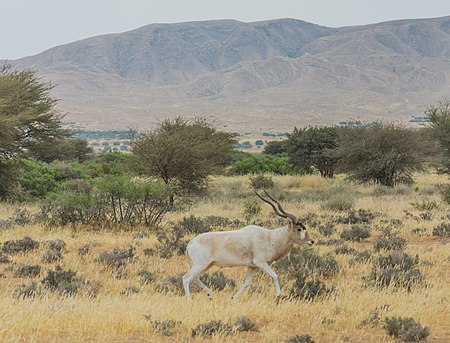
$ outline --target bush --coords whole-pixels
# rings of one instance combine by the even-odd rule
[[[360,226],[361,225],[352,225],[351,229],[345,230],[340,235],[343,240],[348,241],[360,242],[365,239],[370,237],[370,231],[368,228]]]
[[[210,275],[207,273],[203,274],[200,278],[200,279],[204,284],[213,289],[218,290],[222,290],[226,288],[226,287],[231,288],[235,288],[235,281],[231,279],[226,277],[221,271],[216,271]]]
[[[339,223],[346,224],[367,224],[371,223],[375,216],[375,214],[367,210],[361,209],[357,210],[359,211],[352,210],[349,212],[347,216],[345,216],[338,218],[337,222]]]
[[[26,235],[23,239],[7,241],[3,243],[2,250],[3,252],[11,254],[15,254],[23,252],[29,252],[29,251],[37,249],[39,246],[39,242],[35,241]]]
[[[57,252],[61,252],[64,248],[66,245],[66,244],[63,240],[59,239],[55,239],[57,240],[52,240],[47,242],[46,244],[50,250],[57,251]]]
[[[12,220],[6,219],[7,220],[0,219],[0,229],[9,229],[13,227],[13,225],[11,221]]]
[[[389,234],[386,236],[382,236],[378,237],[374,244],[374,249],[376,252],[380,252],[382,250],[386,251],[389,250],[403,250],[406,245],[406,239],[403,238],[395,235]]]
[[[350,266],[354,265],[356,263],[367,263],[372,260],[372,252],[369,250],[364,250],[362,251],[356,251],[352,253],[353,257],[351,258],[349,262]]]
[[[314,343],[314,340],[307,334],[303,335],[297,335],[287,339],[286,342],[287,343]]]
[[[305,276],[297,276],[290,291],[290,297],[308,301],[311,301],[328,295],[334,291],[334,289],[327,288],[324,283],[319,280],[312,280],[307,281]]]
[[[342,194],[338,194],[334,195],[323,204],[322,207],[327,210],[334,211],[340,211],[338,212],[348,211],[352,208],[354,203],[354,199],[349,195],[340,193]]]
[[[445,238],[450,238],[450,222],[446,223],[442,223],[433,228],[432,235],[436,237]]]
[[[335,227],[333,225],[329,224],[327,225],[322,225],[318,227],[319,233],[323,236],[328,237],[332,235],[335,231]]]
[[[41,266],[39,265],[26,264],[23,264],[19,265],[13,266],[13,271],[15,276],[18,277],[35,277],[39,275],[41,271]]]
[[[450,184],[439,185],[439,190],[445,203],[450,204]]]
[[[184,237],[185,232],[179,227],[174,226],[171,231],[166,231],[161,229],[157,231],[156,237],[160,244],[156,248],[156,250],[162,258],[169,258],[175,255],[182,255],[185,253],[188,242]]]
[[[65,270],[60,266],[56,266],[55,270],[49,270],[47,275],[42,281],[43,285],[53,291],[66,295],[72,295],[76,293],[84,284],[84,283],[81,279],[76,277],[76,272],[69,270]]]
[[[148,284],[149,284],[153,283],[156,279],[156,275],[147,270],[141,270],[137,275],[141,277],[143,283]]]
[[[373,286],[381,288],[386,288],[390,286],[405,288],[409,290],[414,286],[419,285],[424,281],[423,277],[420,271],[417,267],[419,261],[418,257],[414,258],[403,252],[394,252],[386,256],[379,256],[374,262],[369,279],[370,282]]]
[[[156,290],[157,291],[161,293],[166,293],[170,292],[174,293],[181,294],[184,292],[182,277],[183,277],[183,274],[177,274],[179,275],[172,276],[164,280],[161,284],[157,285]],[[191,284],[190,289],[191,287],[191,292],[195,292],[199,290],[198,286],[195,284]]]
[[[423,161],[425,157],[426,143],[420,134],[401,125],[394,123],[375,122],[368,125],[361,126],[357,128],[346,128],[339,130],[339,145],[335,156],[338,160],[340,165],[341,171],[348,173],[351,178],[363,182],[374,182],[385,186],[392,187],[399,183],[404,184],[408,184],[412,183],[412,173],[417,170],[421,169]]]
[[[249,331],[259,331],[259,328],[257,324],[246,316],[240,316],[234,321],[233,326],[236,330],[240,332]]]
[[[429,336],[430,332],[428,327],[425,327],[418,323],[413,320],[415,319],[408,317],[403,318],[399,317],[385,317],[385,323],[383,327],[387,334],[396,338],[400,338],[404,341],[419,341],[425,339]]]
[[[151,320],[151,316],[147,315],[143,316],[151,322],[154,329],[159,332],[163,335],[166,336],[170,336],[174,334],[173,330],[178,326],[182,324],[182,322],[180,321],[171,320],[159,321],[153,321]]]
[[[111,252],[104,251],[98,256],[97,262],[110,267],[119,268],[124,266],[128,262],[132,260],[135,256],[133,248],[123,250],[115,249]]]
[[[10,263],[11,261],[9,257],[5,254],[3,254],[0,250],[0,263]]]
[[[270,175],[258,174],[260,175],[251,176],[250,179],[250,184],[251,188],[255,190],[266,189],[271,189],[274,187],[274,183],[271,176]]]
[[[16,209],[12,216],[10,220],[13,224],[21,226],[25,226],[31,224],[33,219],[31,214],[28,210],[24,209]]]
[[[187,233],[198,234],[210,231],[211,230],[206,221],[203,219],[194,215],[190,215],[189,217],[183,217],[181,221],[177,222],[179,223],[174,226],[179,226],[181,229]]]
[[[60,251],[51,250],[47,250],[49,251],[46,251],[42,258],[42,262],[47,263],[51,263],[60,261],[63,257]]]
[[[232,333],[232,328],[230,325],[226,324],[219,320],[217,321],[212,321],[204,324],[200,324],[193,329],[192,330],[191,337],[200,336],[224,335],[228,335]]]
[[[328,277],[338,274],[339,270],[339,266],[336,260],[331,256],[322,256],[313,250],[297,247],[295,247],[291,250],[290,254],[279,261],[275,265],[275,269],[285,273],[294,278],[298,276],[312,275]]]

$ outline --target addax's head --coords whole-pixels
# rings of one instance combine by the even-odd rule
[[[267,196],[278,206],[276,206],[270,201],[262,197],[255,191],[256,195],[263,201],[271,205],[275,213],[279,216],[289,219],[289,229],[291,233],[292,240],[296,243],[299,244],[303,243],[310,246],[314,244],[314,242],[309,235],[304,224],[299,221],[295,216],[284,211],[278,201],[273,198],[265,191],[266,196]]]
[[[303,223],[302,223],[296,219],[290,218],[289,227],[289,229],[292,233],[293,239],[295,243],[300,244],[302,243],[311,246],[315,243],[314,242],[307,231],[306,228]]]

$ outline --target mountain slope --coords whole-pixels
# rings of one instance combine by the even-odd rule
[[[173,115],[211,115],[219,123],[235,130],[268,129],[289,130],[292,126],[331,123],[352,117],[371,120],[380,117],[406,120],[409,116],[421,114],[427,106],[450,94],[450,16],[436,19],[406,20],[363,26],[333,29],[291,19],[249,23],[228,20],[171,24],[153,24],[129,32],[95,37],[50,49],[38,55],[12,61],[18,67],[33,67],[58,85],[53,92],[61,101],[61,107],[69,112],[66,118],[95,128],[123,128],[129,126],[148,128],[160,118]]]

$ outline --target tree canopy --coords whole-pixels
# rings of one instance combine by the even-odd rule
[[[317,169],[323,177],[333,177],[335,171],[337,159],[336,159],[334,151],[338,143],[338,136],[337,129],[333,127],[307,127],[302,129],[294,128],[293,132],[288,135],[287,148],[288,155],[292,163],[298,167],[308,171],[313,167]]]
[[[345,128],[339,130],[339,144],[336,155],[339,160],[340,168],[345,172],[349,173],[354,179],[365,182],[372,181],[387,186],[391,187],[399,183],[412,183],[412,171],[421,169],[424,160],[423,145],[420,136],[414,131],[406,128],[399,124],[381,122],[377,122],[370,125],[357,128]]]
[[[235,140],[235,134],[218,131],[202,118],[187,119],[179,117],[162,121],[158,127],[153,131],[142,134],[132,145],[132,152],[137,155],[146,174],[160,177],[167,184],[176,184],[180,190],[188,194],[198,194],[205,190],[208,176],[217,173],[222,169],[232,153]]]
[[[0,121],[2,124],[0,127],[0,159],[7,159],[22,155],[25,151],[36,143],[57,139],[65,136],[68,133],[62,129],[60,121],[62,117],[61,113],[56,109],[57,100],[50,96],[50,92],[53,87],[50,83],[46,83],[37,77],[35,71],[30,69],[20,70],[12,70],[10,66],[4,64],[0,69]]]
[[[442,151],[443,163],[444,170],[448,173],[450,173],[450,100],[444,100],[435,105],[430,106],[425,113],[429,118],[431,122],[430,127],[432,135],[439,143],[441,147]]]

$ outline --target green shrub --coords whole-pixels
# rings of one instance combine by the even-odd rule
[[[330,277],[338,274],[339,270],[339,266],[336,260],[331,256],[320,256],[315,250],[297,247],[294,247],[291,251],[289,255],[277,262],[274,267],[281,272],[283,272],[294,278],[298,276],[311,275]]]
[[[376,252],[380,252],[382,250],[386,251],[391,250],[403,250],[406,245],[406,239],[403,238],[395,235],[389,234],[387,235],[378,237],[374,244],[374,249]]]
[[[432,235],[436,237],[445,238],[450,238],[450,222],[446,223],[442,223],[433,228]]]
[[[22,239],[16,240],[12,240],[4,242],[2,247],[2,251],[9,254],[14,254],[28,252],[37,249],[39,246],[39,242],[34,240],[27,236],[26,236]]]
[[[340,235],[343,240],[347,241],[360,242],[365,239],[370,237],[370,230],[369,228],[358,225],[352,225],[351,229],[345,230]]]
[[[204,284],[213,289],[218,290],[222,290],[226,288],[226,287],[234,289],[236,285],[235,281],[231,279],[226,277],[221,271],[215,271],[215,272],[210,275],[211,274],[206,273],[201,276],[200,279]]]
[[[41,266],[39,265],[25,264],[19,264],[21,265],[17,265],[13,266],[13,270],[14,276],[19,277],[35,277],[39,275],[41,271]]]
[[[181,229],[187,233],[198,234],[205,232],[207,232],[211,230],[205,220],[201,218],[191,214],[189,217],[184,217],[175,225],[180,227]]]
[[[409,290],[414,286],[422,284],[424,279],[420,271],[417,267],[419,261],[418,257],[414,258],[403,252],[394,252],[386,256],[380,256],[374,261],[369,279],[369,284],[379,288],[386,288],[390,286],[405,288]]]
[[[286,343],[314,343],[314,341],[311,336],[307,335],[309,334],[306,334],[302,335],[298,335],[291,337],[286,340]]]
[[[294,298],[309,301],[315,300],[318,298],[322,298],[332,293],[334,289],[326,287],[324,283],[319,280],[309,280],[307,281],[305,276],[300,276],[300,275],[296,277],[289,294],[291,298]]]
[[[339,217],[337,221],[338,223],[347,224],[368,224],[372,222],[375,217],[375,214],[367,210],[361,209],[360,209],[356,211],[355,210],[351,210],[346,216]]]
[[[83,288],[84,282],[80,278],[76,277],[76,272],[69,270],[65,270],[59,265],[55,267],[55,270],[48,270],[47,275],[42,281],[43,285],[53,291],[66,295],[72,295],[76,293],[82,286]]]
[[[387,334],[396,338],[400,338],[404,341],[418,341],[426,339],[430,335],[429,328],[418,323],[412,318],[408,317],[400,318],[402,317],[385,317],[385,323],[383,327]]]
[[[259,175],[251,176],[250,179],[250,184],[251,188],[255,190],[266,189],[271,189],[274,187],[274,183],[272,178],[270,175],[258,174]]]

